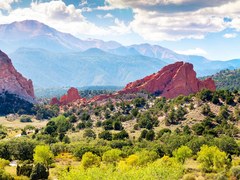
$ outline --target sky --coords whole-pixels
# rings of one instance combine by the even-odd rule
[[[165,47],[182,54],[193,55],[201,55],[213,60],[226,60],[240,58],[240,0],[0,0],[0,24],[3,24],[30,19],[37,20],[61,31],[70,33],[81,39],[86,39],[90,38],[106,40],[107,41],[112,40],[117,41],[125,45],[145,43],[156,44]]]

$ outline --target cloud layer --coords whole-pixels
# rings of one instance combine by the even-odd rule
[[[207,34],[220,32],[228,28],[230,28],[235,31],[222,36],[225,38],[233,38],[233,34],[240,32],[240,0],[147,0],[100,0],[105,2],[103,6],[93,7],[85,0],[80,1],[78,6],[70,4],[68,6],[63,0],[45,1],[32,1],[29,7],[12,9],[11,5],[22,0],[0,0],[0,23],[7,23],[29,19],[41,21],[62,31],[71,33],[78,36],[82,35],[97,36],[114,36],[125,35],[131,33],[136,33],[141,37],[148,41],[175,41],[185,39],[201,39],[205,38]],[[133,19],[130,23],[116,16],[112,12],[117,9],[131,9],[133,13]],[[102,25],[98,26],[95,24],[101,24],[89,20],[84,14],[85,12],[94,13],[99,11],[105,11],[101,14],[96,14],[96,19],[101,20],[105,19],[111,22],[106,26]],[[1,9],[8,14],[1,13]]]
[[[140,0],[137,1],[133,0],[107,0],[107,6],[114,8],[132,8],[135,14],[134,19],[130,25],[134,32],[136,32],[147,40],[157,41],[166,40],[177,40],[193,38],[194,39],[201,39],[205,37],[208,33],[212,33],[219,32],[227,28],[233,28],[238,31],[240,30],[240,19],[239,15],[240,11],[240,1],[236,0],[201,0],[203,1],[195,0],[148,0],[150,1]],[[226,16],[231,19],[230,23],[225,21]]]

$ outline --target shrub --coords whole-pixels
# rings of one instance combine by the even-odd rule
[[[0,169],[2,169],[6,166],[9,165],[10,161],[0,158]]]
[[[16,168],[17,172],[17,176],[21,176],[21,175],[25,176],[30,177],[33,167],[33,165],[31,164],[24,163],[21,165],[17,165],[17,170]]]
[[[149,130],[146,135],[146,140],[153,141],[155,137],[155,132],[153,130]]]
[[[165,128],[161,129],[158,133],[158,138],[161,138],[163,134],[167,133],[171,134],[171,130],[167,128]]]
[[[115,166],[116,162],[117,162],[121,159],[122,151],[118,149],[112,149],[107,151],[103,154],[102,159],[103,161],[110,164],[114,164]]]
[[[20,121],[21,122],[25,123],[28,122],[32,122],[31,118],[28,116],[21,116]]]
[[[96,155],[91,152],[86,152],[82,157],[81,165],[86,169],[87,168],[95,166],[99,166],[101,161],[100,157]]]
[[[39,164],[39,163],[45,165],[47,168],[53,161],[54,156],[53,153],[51,151],[49,146],[45,145],[38,145],[34,150],[35,154],[34,152],[34,163]]]
[[[14,179],[11,175],[7,173],[2,169],[0,169],[0,179],[5,180],[14,180]]]
[[[233,177],[237,179],[240,179],[240,166],[237,166],[233,167],[230,169],[231,175]]]
[[[116,130],[122,130],[123,128],[122,123],[119,121],[114,121],[113,124],[113,129]]]
[[[49,173],[48,169],[42,164],[41,163],[37,163],[33,168],[32,172],[30,176],[30,178],[31,180],[44,179],[48,179]]]
[[[128,139],[129,137],[128,133],[124,130],[121,131],[121,132],[114,134],[113,139],[115,140],[119,140]]]
[[[182,146],[176,150],[174,150],[173,154],[174,156],[179,162],[184,163],[186,159],[192,156],[192,151],[189,147],[185,146]]]
[[[96,134],[93,130],[89,129],[86,129],[83,134],[83,137],[86,138],[91,138],[95,139],[96,138]]]
[[[226,153],[221,151],[215,146],[211,146],[203,145],[201,148],[200,152],[198,152],[198,156],[197,160],[200,164],[201,169],[205,172],[218,172],[224,170],[224,169],[227,165],[228,162]]]
[[[98,136],[100,139],[109,140],[109,141],[112,140],[112,138],[113,138],[111,133],[108,131],[104,131],[100,133],[99,134]]]

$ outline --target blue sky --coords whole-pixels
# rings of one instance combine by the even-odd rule
[[[143,0],[50,0],[0,0],[0,24],[8,23],[29,19],[34,19],[44,23],[61,31],[70,33],[82,39],[95,38],[105,40],[114,40],[126,45],[144,43],[157,44],[183,54],[201,55],[214,60],[224,60],[240,58],[240,0]]]

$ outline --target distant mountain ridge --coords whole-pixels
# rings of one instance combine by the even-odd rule
[[[19,22],[14,22],[10,24],[6,24],[0,25],[0,41],[5,43],[6,47],[1,47],[4,51],[8,52],[12,52],[18,49],[19,47],[38,48],[48,49],[56,52],[80,51],[84,51],[90,48],[98,48],[106,50],[120,47],[122,45],[118,43],[113,41],[105,42],[101,40],[92,39],[86,40],[81,40],[68,33],[64,33],[57,31],[57,30],[37,21],[33,20],[26,20]]]
[[[32,79],[35,87],[45,88],[71,86],[86,86],[105,85],[124,86],[128,83],[135,80],[157,71],[165,65],[180,61],[188,62],[193,64],[198,76],[205,76],[214,74],[224,69],[232,69],[240,68],[240,60],[238,59],[227,61],[212,61],[200,56],[189,56],[178,54],[166,48],[157,45],[143,44],[124,46],[117,42],[113,41],[106,42],[101,40],[90,39],[86,40],[82,40],[75,37],[70,34],[60,32],[55,29],[37,21],[30,20],[19,22],[14,22],[10,24],[0,25],[0,49],[8,53],[17,69],[26,77]]]

